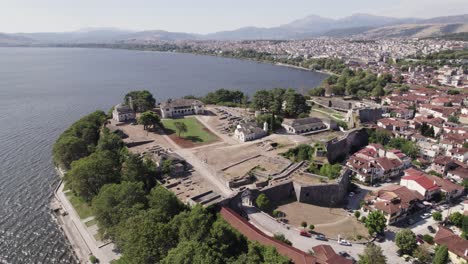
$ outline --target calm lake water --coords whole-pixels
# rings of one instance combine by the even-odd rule
[[[322,74],[240,60],[183,54],[101,49],[33,48],[0,48],[0,263],[75,263],[74,258],[67,241],[60,231],[47,207],[58,181],[51,162],[51,147],[58,135],[81,116],[98,109],[106,110],[118,103],[128,90],[147,89],[153,93],[158,101],[169,98],[175,98],[187,95],[202,95],[219,88],[238,89],[252,95],[257,89],[280,87],[290,87],[304,91],[319,84],[326,76]]]

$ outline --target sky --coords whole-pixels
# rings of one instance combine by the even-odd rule
[[[313,14],[325,17],[338,18],[348,16],[354,13],[365,13],[397,17],[415,17],[424,18],[463,14],[468,14],[468,0],[0,0],[0,32],[10,33],[21,32],[55,32],[72,31],[84,28],[95,27],[108,27],[132,30],[152,30],[159,29],[176,32],[205,33],[235,29],[246,26],[270,27],[288,23],[294,20]]]

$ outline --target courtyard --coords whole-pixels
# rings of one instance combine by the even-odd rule
[[[314,232],[323,234],[330,238],[337,238],[339,237],[354,241],[363,239],[368,237],[368,232],[364,225],[342,208],[334,208],[324,207],[293,201],[290,202],[276,205],[275,209],[280,211],[285,214],[284,218],[288,224],[300,228],[302,222],[306,222],[308,225],[313,224],[315,227]]]

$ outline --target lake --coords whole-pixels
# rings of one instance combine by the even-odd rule
[[[54,171],[51,158],[52,145],[59,134],[80,117],[97,109],[107,110],[113,105],[118,104],[129,90],[146,89],[152,92],[158,101],[190,95],[203,95],[218,88],[239,89],[251,95],[257,90],[278,87],[291,87],[303,92],[319,84],[325,78],[324,74],[247,61],[215,57],[184,54],[103,49],[55,48],[0,48],[0,263],[75,263],[74,257],[66,239],[62,234],[47,206],[59,179]]]

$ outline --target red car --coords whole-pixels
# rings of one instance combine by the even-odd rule
[[[307,237],[311,237],[311,234],[305,230],[301,230],[300,235],[303,236]]]

